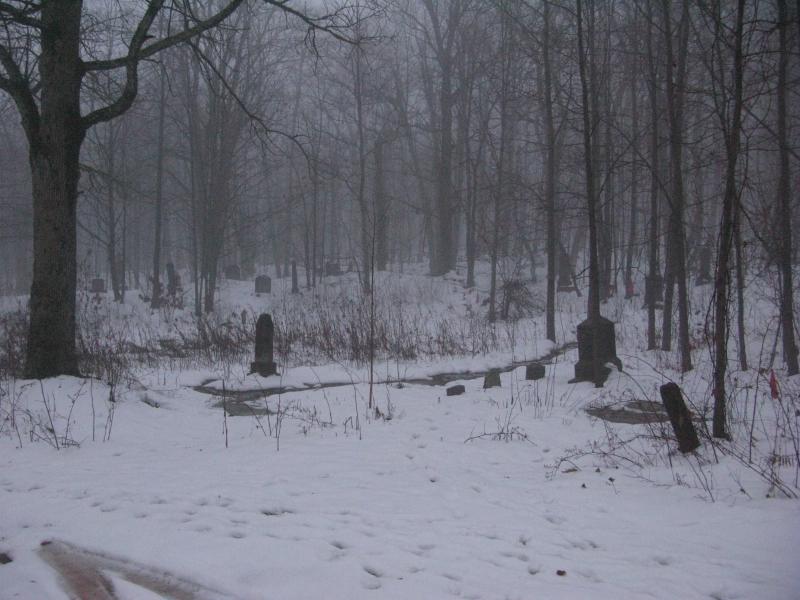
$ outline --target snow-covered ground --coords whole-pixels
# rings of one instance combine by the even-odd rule
[[[643,353],[641,299],[609,305],[609,314],[618,320],[619,350],[626,372],[612,374],[604,388],[569,383],[577,353],[572,349],[554,359],[542,381],[527,382],[522,367],[502,374],[502,387],[484,390],[480,378],[463,380],[465,395],[448,397],[443,386],[386,382],[447,371],[480,370],[546,354],[551,344],[527,338],[503,355],[379,362],[375,399],[380,415],[367,409],[369,394],[365,367],[341,363],[286,365],[281,385],[343,384],[319,389],[303,389],[254,401],[255,415],[225,418],[217,397],[192,389],[204,380],[226,381],[226,388],[255,389],[268,383],[244,376],[246,365],[223,369],[140,368],[133,383],[119,384],[110,403],[107,384],[65,377],[44,382],[5,381],[0,449],[0,547],[13,561],[0,566],[0,598],[61,599],[67,596],[43,541],[94,564],[114,586],[116,598],[167,598],[134,583],[147,577],[174,585],[187,598],[527,598],[800,599],[800,508],[742,462],[704,445],[695,456],[676,455],[674,442],[661,440],[663,425],[611,424],[587,415],[585,407],[641,399],[658,400],[657,385],[675,377],[700,413],[708,395],[708,368],[698,350],[696,371],[681,380],[671,369],[675,356]],[[791,441],[774,434],[779,412],[761,374],[738,374],[741,403],[732,407],[732,418],[746,424],[753,410],[757,453],[792,456]],[[568,341],[584,302],[563,294],[558,341]],[[263,301],[231,286],[220,310],[259,312]],[[475,303],[455,290],[435,310],[466,317],[465,302]],[[787,461],[778,475],[796,492],[796,465]],[[796,392],[800,384],[781,377],[784,395]],[[525,331],[543,331],[537,317]],[[746,441],[734,438],[734,448],[747,449]]]

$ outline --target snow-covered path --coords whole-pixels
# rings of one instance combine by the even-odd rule
[[[74,418],[83,446],[56,452],[45,444],[26,444],[21,450],[3,439],[0,466],[0,550],[9,552],[15,561],[0,567],[0,598],[64,598],[55,575],[35,553],[42,539],[57,539],[167,571],[238,598],[550,598],[779,599],[800,597],[796,552],[800,545],[800,513],[795,502],[746,497],[721,490],[715,504],[701,498],[698,488],[657,485],[585,460],[578,470],[547,477],[556,458],[572,447],[603,436],[603,425],[576,409],[567,384],[571,363],[548,367],[556,401],[553,410],[542,410],[529,403],[511,418],[530,441],[464,440],[472,434],[499,429],[494,419],[508,416],[512,388],[519,399],[545,392],[543,385],[520,381],[520,370],[503,375],[503,388],[483,391],[480,381],[468,381],[466,395],[447,398],[441,386],[379,387],[378,405],[385,408],[390,397],[395,418],[362,423],[362,437],[341,423],[355,414],[353,396],[365,397],[365,386],[284,395],[281,401],[332,414],[332,427],[286,417],[278,453],[275,439],[265,437],[253,417],[228,418],[230,448],[225,449],[220,410],[210,408],[211,399],[185,388],[162,392],[163,406],[157,410],[129,396],[117,406],[111,443],[91,442],[87,406],[76,403]],[[119,598],[154,598],[153,593],[116,581]],[[578,393],[590,396],[595,391],[586,384]],[[64,378],[59,384],[68,389],[77,382]]]

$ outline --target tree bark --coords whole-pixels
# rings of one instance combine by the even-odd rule
[[[77,268],[77,223],[76,210],[78,193],[80,148],[85,136],[80,111],[80,91],[83,72],[80,57],[80,33],[82,1],[60,3],[48,2],[42,4],[41,20],[47,34],[43,35],[39,68],[42,82],[41,101],[37,123],[26,127],[29,141],[29,159],[32,177],[34,236],[34,259],[30,303],[30,322],[25,373],[27,378],[42,378],[63,374],[78,375],[75,333],[75,304]]]
[[[793,244],[792,219],[792,205],[790,191],[789,145],[787,121],[787,74],[789,58],[788,37],[788,13],[786,0],[776,0],[778,6],[779,34],[778,83],[776,90],[777,96],[777,127],[779,154],[778,202],[780,219],[780,252],[779,256],[781,287],[780,310],[783,354],[789,376],[800,373],[800,366],[798,362],[798,349],[795,337],[794,302],[792,268],[792,248]],[[800,13],[798,13],[798,31],[800,34]]]

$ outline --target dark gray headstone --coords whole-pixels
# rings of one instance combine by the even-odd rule
[[[537,380],[541,379],[545,377],[545,367],[542,363],[534,362],[526,365],[526,380]]]
[[[659,272],[652,276],[647,275],[645,279],[645,307],[649,307],[652,302],[657,304],[663,301],[663,278]]]
[[[299,292],[298,280],[296,260],[291,262],[291,274],[292,286],[291,293],[295,294]]]
[[[261,275],[255,278],[255,294],[271,294],[271,278],[265,275]]]
[[[678,385],[673,382],[670,382],[660,387],[660,393],[665,407],[668,414],[679,445],[679,450],[684,454],[692,451],[699,447],[700,443],[689,412],[682,397],[681,391]]]
[[[700,285],[710,283],[712,279],[711,272],[712,251],[708,245],[703,245],[700,249],[698,255],[698,272],[695,284]]]
[[[610,371],[605,365],[610,362],[622,370],[622,364],[616,353],[615,330],[614,323],[602,316],[595,320],[589,318],[580,323],[577,328],[577,338],[579,359],[575,366],[575,377],[571,382],[593,381],[600,386],[605,381]],[[594,348],[597,344],[597,373],[595,373],[595,361]]]
[[[102,278],[94,278],[91,282],[90,292],[98,294],[102,294],[106,293],[106,281]]]
[[[328,261],[325,265],[325,276],[338,276],[342,274],[338,261]]]
[[[487,389],[501,386],[500,374],[500,370],[494,370],[487,373],[484,378],[483,389]]]
[[[251,365],[251,373],[256,373],[264,377],[277,374],[277,367],[274,361],[273,344],[274,346],[274,325],[271,316],[263,312],[259,317],[256,324],[255,345],[255,360]]]
[[[460,384],[451,386],[446,389],[446,396],[456,396],[465,393],[465,386]]]
[[[175,297],[177,294],[180,287],[180,278],[172,262],[168,262],[166,266],[167,276],[167,292],[170,297]]]
[[[231,280],[241,280],[241,268],[237,265],[228,265],[225,269],[225,275],[226,279]]]
[[[557,287],[558,291],[573,291],[574,287],[572,279],[571,264],[570,266],[569,256],[564,252],[559,252],[558,273],[558,278]]]

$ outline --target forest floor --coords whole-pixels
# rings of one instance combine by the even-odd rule
[[[498,367],[543,356],[554,348],[543,339],[540,315],[522,324],[507,351],[471,356],[378,361],[373,392],[376,409],[369,410],[368,368],[343,361],[283,364],[281,378],[246,376],[246,362],[217,368],[143,367],[113,390],[99,380],[62,377],[44,381],[3,381],[0,439],[0,551],[12,561],[0,565],[0,598],[38,599],[77,597],[133,599],[163,598],[324,599],[380,598],[711,599],[800,599],[800,504],[789,496],[797,494],[796,427],[796,395],[800,385],[776,369],[783,396],[773,400],[764,370],[732,373],[732,442],[713,447],[707,439],[694,455],[679,455],[666,423],[613,423],[591,416],[585,409],[658,399],[657,386],[671,379],[682,385],[702,430],[710,395],[707,351],[697,347],[694,372],[680,377],[674,353],[644,352],[642,299],[614,300],[603,310],[618,323],[618,351],[626,370],[612,373],[603,389],[587,383],[570,384],[578,351],[570,348],[552,358],[543,380],[526,382],[522,365],[501,374],[501,387],[484,390],[482,378],[464,378],[465,394],[447,397],[444,386],[395,381]],[[221,390],[257,390],[276,385],[298,389],[250,400],[252,415],[228,416],[219,406],[221,396],[195,390],[200,383]],[[231,283],[222,292],[221,312],[274,310],[271,303],[288,302],[285,290],[257,299],[246,284]],[[438,312],[465,316],[479,305],[452,282],[440,281]],[[765,309],[752,297],[753,362],[764,363],[771,343]],[[584,300],[560,293],[559,345],[572,340]],[[710,290],[695,289],[696,318],[702,321]],[[134,301],[129,315],[148,312]],[[430,285],[409,275],[406,284]]]

